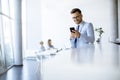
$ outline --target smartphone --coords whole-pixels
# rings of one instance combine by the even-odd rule
[[[70,32],[75,33],[71,30],[75,30],[75,28],[74,27],[70,27]]]

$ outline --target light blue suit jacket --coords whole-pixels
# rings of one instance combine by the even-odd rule
[[[73,48],[78,48],[81,46],[85,46],[85,45],[93,43],[91,44],[93,44],[95,40],[94,31],[94,29],[92,23],[88,23],[84,21],[83,21],[79,24],[80,28],[79,26],[79,32],[81,33],[80,38],[77,38],[77,42],[76,45],[77,43],[76,47],[75,46],[75,38],[71,39],[70,40],[72,49]],[[77,27],[76,26],[76,28],[77,28]]]

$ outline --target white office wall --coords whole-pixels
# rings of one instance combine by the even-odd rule
[[[26,27],[27,25],[26,30],[26,49],[35,49],[39,47],[39,42],[41,39],[41,34],[42,36],[41,29],[41,4],[40,0],[26,0]]]
[[[111,0],[40,0],[27,0],[27,37],[27,47],[30,49],[35,49],[39,47],[38,44],[39,41],[42,40],[44,41],[46,47],[47,45],[47,39],[51,38],[55,46],[60,48],[65,46],[70,47],[69,38],[70,33],[69,32],[69,27],[74,26],[76,26],[75,25],[71,17],[70,12],[72,8],[77,7],[81,9],[83,14],[83,18],[85,21],[92,22],[94,26],[94,28],[101,27],[102,27],[105,32],[103,35],[102,41],[105,42],[109,40],[110,34],[110,29],[112,22],[111,14],[112,10],[111,9],[111,4],[112,6]],[[98,36],[96,32],[95,33],[95,37],[97,38]]]

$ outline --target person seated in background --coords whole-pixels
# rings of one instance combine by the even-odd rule
[[[47,43],[48,45],[48,49],[47,47],[48,50],[52,49],[56,49],[52,44],[52,40],[50,39],[49,38]]]
[[[46,50],[44,46],[44,42],[42,41],[40,41],[40,52],[41,52]]]

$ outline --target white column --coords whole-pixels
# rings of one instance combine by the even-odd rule
[[[110,0],[111,2],[111,8],[110,6],[111,10],[111,14],[110,12],[111,16],[112,23],[109,24],[111,24],[110,31],[110,40],[111,42],[115,42],[118,37],[118,0]]]
[[[23,65],[22,51],[22,25],[21,21],[22,23],[21,18],[21,1],[23,0],[14,0],[14,6],[15,14],[14,23],[15,21],[14,30],[14,65]]]
[[[118,15],[118,21],[119,33],[119,42],[120,40],[120,15]],[[118,14],[120,14],[120,0],[118,0]]]

